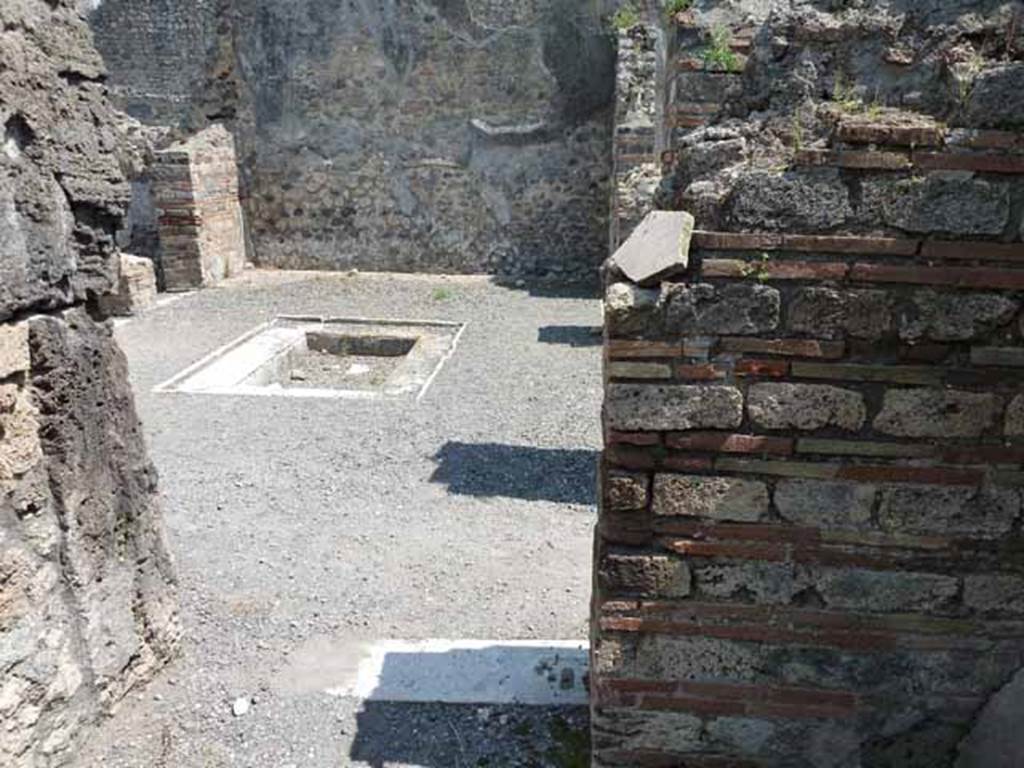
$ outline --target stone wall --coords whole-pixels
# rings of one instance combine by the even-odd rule
[[[685,268],[660,283],[636,285],[609,264],[606,306],[605,434],[593,609],[593,740],[596,765],[855,768],[1013,765],[991,759],[1008,742],[1021,754],[1015,733],[994,740],[990,712],[1021,706],[1014,678],[1024,665],[1024,566],[1021,561],[1024,309],[1024,61],[1020,7],[1013,3],[892,3],[857,4],[831,13],[811,3],[772,8],[750,34],[749,60],[714,115],[676,140],[677,165],[662,185],[662,200],[695,213],[697,224]]]
[[[245,208],[257,264],[287,268],[484,272],[592,279],[606,251],[614,49],[604,18],[612,0],[539,0],[527,3],[497,3],[480,0],[418,0],[412,3],[330,3],[325,0],[220,0],[211,26],[206,3],[187,21],[182,7],[144,0],[107,0],[90,16],[120,103],[145,120],[166,121],[171,115],[163,94],[175,94],[174,118],[195,128],[212,119],[228,122],[237,138]],[[169,30],[155,57],[129,38],[155,36]],[[196,86],[200,62],[204,70],[204,86]]]
[[[214,284],[225,278],[242,273],[246,262],[246,247],[242,213],[239,198],[236,158],[233,138],[222,125],[214,125],[189,138],[157,152],[148,173],[152,181],[152,195],[158,215],[159,243],[158,270],[162,287],[169,291],[189,290]]]
[[[0,764],[17,768],[61,765],[69,760],[81,730],[115,705],[133,685],[150,676],[174,651],[178,634],[172,569],[163,543],[155,491],[156,476],[147,456],[128,385],[125,361],[112,339],[109,326],[93,320],[98,300],[118,279],[114,238],[129,194],[121,176],[116,116],[106,100],[101,62],[73,0],[7,0],[0,7],[0,123],[4,130],[0,152],[0,600]]]

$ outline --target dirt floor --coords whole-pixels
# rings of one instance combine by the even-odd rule
[[[118,325],[117,336],[128,357],[137,401],[160,478],[167,532],[178,568],[186,636],[181,657],[142,693],[132,695],[77,756],[75,766],[194,768],[211,766],[586,766],[586,713],[584,708],[364,701],[333,692],[325,649],[360,640],[445,638],[570,640],[586,638],[600,395],[600,303],[584,291],[502,287],[486,279],[252,271],[217,288],[163,300],[160,307]],[[459,346],[422,399],[373,401],[153,393],[152,387],[277,314],[467,321]],[[294,686],[294,669],[324,669],[322,684]]]

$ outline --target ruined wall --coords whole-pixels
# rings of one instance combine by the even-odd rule
[[[325,0],[221,0],[213,27],[205,20],[209,4],[192,9],[150,0],[106,0],[90,17],[121,103],[146,120],[168,120],[167,99],[146,94],[175,93],[176,119],[198,126],[210,118],[229,121],[238,142],[245,206],[257,263],[276,267],[338,269],[352,268],[546,275],[566,278],[592,275],[606,254],[614,43],[602,20],[611,0],[540,0],[497,4],[480,0],[418,0],[412,3],[332,3]],[[141,42],[167,28],[167,55],[150,56]],[[205,69],[205,86],[197,87],[195,69],[199,61]]]
[[[863,768],[1013,765],[1019,762],[1020,742],[987,719],[991,710],[1013,711],[1014,678],[1024,665],[1024,564],[1021,560],[1024,314],[1024,36],[1016,3],[850,3],[779,3],[751,30],[749,58],[705,126],[677,136],[678,165],[662,186],[661,201],[693,212],[698,218],[686,268],[661,283],[636,286],[610,265],[606,307],[606,428],[593,609],[593,716],[595,765]],[[1018,758],[992,759],[1010,740]]]
[[[69,759],[80,730],[115,705],[135,683],[148,677],[172,654],[178,635],[172,571],[161,536],[154,470],[148,459],[127,382],[126,364],[107,327],[93,319],[96,298],[110,290],[117,278],[114,238],[128,196],[119,165],[116,118],[105,97],[100,59],[74,1],[8,0],[0,6],[0,125],[4,126],[0,155],[0,661],[0,764],[17,768],[60,765]]]

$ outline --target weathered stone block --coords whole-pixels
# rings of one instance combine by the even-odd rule
[[[644,474],[619,471],[608,472],[605,482],[604,494],[606,510],[614,512],[645,510],[648,500],[648,490],[650,482],[648,476]]]
[[[887,532],[896,534],[965,536],[986,539],[999,539],[1010,532],[1021,510],[1020,492],[1015,489],[990,487],[984,488],[901,485],[883,489],[878,515],[879,526]]]
[[[788,310],[788,326],[791,331],[828,339],[842,338],[845,333],[856,338],[880,339],[892,328],[892,321],[889,295],[884,291],[867,290],[853,291],[841,291],[829,288],[802,288],[794,294]]]
[[[747,411],[753,422],[762,429],[787,429],[814,430],[832,426],[852,431],[859,430],[863,425],[866,418],[866,408],[863,396],[860,392],[827,385],[776,383],[763,383],[752,386],[748,393]]]
[[[779,174],[761,170],[751,170],[744,173],[735,185],[730,204],[729,218],[734,228],[760,230],[788,230],[794,232],[826,231],[842,224],[853,215],[849,192],[838,173],[832,170],[818,170],[809,172]]]
[[[1000,235],[1007,226],[1010,212],[1010,192],[1006,183],[984,181],[958,173],[936,173],[926,177],[896,180],[881,178],[866,180],[863,185],[863,202],[860,216],[867,224],[881,223],[915,233],[945,233],[961,235]]]
[[[606,290],[604,309],[606,326],[610,334],[626,336],[655,330],[659,316],[659,290],[643,289],[631,283],[612,283]]]
[[[1004,432],[1007,437],[1017,437],[1024,436],[1024,395],[1017,395],[1011,401],[1006,411],[1004,426]]]
[[[642,379],[663,380],[672,379],[672,369],[668,364],[662,363],[627,361],[613,361],[608,366],[608,375],[613,378],[624,379]]]
[[[929,290],[922,290],[914,293],[910,304],[900,309],[898,322],[900,338],[909,341],[927,339],[935,341],[965,341],[975,339],[1009,322],[1020,308],[1019,302],[999,294],[987,294],[939,293]]]
[[[24,372],[30,368],[30,358],[28,342],[28,325],[24,323],[17,323],[13,324],[0,325],[0,380],[15,373]]]
[[[959,593],[959,580],[954,576],[937,574],[897,571],[873,571],[857,569],[823,569],[816,582],[816,587],[827,605],[832,608],[881,612],[928,611],[939,609],[951,602]]]
[[[721,385],[660,385],[611,383],[606,390],[605,410],[608,426],[613,429],[624,431],[684,430],[704,428],[736,428],[742,421],[743,396],[736,387]]]
[[[874,421],[874,429],[893,436],[941,438],[946,437],[979,437],[993,425],[1001,406],[1001,399],[993,393],[915,388],[916,389],[892,390],[885,393],[882,409]]]
[[[655,515],[670,516],[692,516],[727,521],[756,521],[769,512],[769,499],[767,486],[762,482],[729,477],[714,477],[694,475],[657,474],[654,479],[653,496],[653,510]]]
[[[651,211],[611,257],[611,265],[620,271],[632,282],[638,284],[650,283],[675,272],[685,270],[688,264],[690,241],[694,227],[694,219],[691,214],[680,211]]]
[[[157,298],[157,285],[153,262],[149,259],[128,254],[120,254],[120,275],[115,291],[100,298],[100,309],[107,314],[117,316],[131,316],[154,305]]]
[[[787,521],[795,524],[818,527],[859,529],[869,526],[877,489],[874,485],[853,483],[793,479],[780,481],[775,488],[774,501],[780,515]]]
[[[709,284],[671,284],[664,286],[665,325],[667,332],[683,334],[726,335],[749,335],[772,331],[778,327],[781,301],[779,291],[771,287],[754,283],[716,287]]]
[[[1020,714],[1024,709],[1024,669],[1018,673],[989,700],[974,721],[972,729],[966,738],[960,743],[955,768],[1018,768],[1024,761],[1024,735],[1020,727]]]
[[[650,597],[685,597],[690,593],[691,577],[686,563],[678,557],[651,553],[629,553],[611,551],[602,556],[598,571],[602,589],[611,594],[629,594]]]
[[[989,68],[979,73],[972,83],[968,108],[968,116],[972,123],[978,126],[1012,130],[1024,127],[1024,63],[1017,62]]]
[[[970,574],[964,577],[963,603],[965,607],[982,614],[997,614],[1018,616],[1024,614],[1024,578],[1017,574],[1007,573],[987,573],[983,574]]]

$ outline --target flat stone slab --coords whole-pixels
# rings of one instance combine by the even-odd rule
[[[612,257],[612,263],[631,281],[637,284],[651,283],[669,275],[687,269],[690,243],[695,223],[694,217],[687,212],[654,211],[649,213]]]
[[[282,673],[277,686],[284,692],[295,694],[316,691],[368,701],[479,704],[562,705],[586,705],[588,701],[584,680],[588,670],[588,645],[587,641],[429,640],[418,641],[384,640],[372,642],[347,641],[337,642],[321,638],[309,641],[294,654],[291,665]]]

